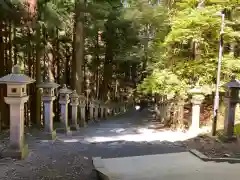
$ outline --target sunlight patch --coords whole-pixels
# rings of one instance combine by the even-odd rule
[[[103,142],[122,141],[141,142],[161,141],[168,141],[170,142],[183,141],[196,137],[198,134],[205,133],[209,132],[209,129],[205,128],[201,129],[198,130],[200,131],[189,131],[185,132],[179,131],[169,131],[157,132],[153,132],[153,130],[146,129],[142,128],[144,129],[139,129],[139,132],[141,132],[141,134],[134,134],[122,135],[107,137],[99,136],[86,138],[83,140],[90,142]]]
[[[120,129],[113,129],[109,131],[112,132],[120,133],[126,130],[122,128],[118,128]]]
[[[70,142],[79,142],[79,140],[77,139],[66,139],[68,140],[64,140],[62,141],[67,143]]]
[[[135,109],[138,110],[140,109],[140,106],[136,105],[138,106],[135,106]]]

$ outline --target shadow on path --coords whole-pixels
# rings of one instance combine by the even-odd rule
[[[96,156],[107,158],[120,157],[135,156],[155,154],[172,153],[181,152],[186,151],[184,147],[178,142],[169,142],[165,140],[167,135],[160,132],[156,133],[151,127],[155,125],[158,125],[157,122],[152,121],[149,111],[146,109],[140,112],[133,110],[129,112],[124,115],[111,119],[103,121],[99,123],[90,125],[88,128],[80,130],[80,132],[74,133],[72,137],[68,137],[60,136],[58,143],[64,143],[68,146],[75,146],[81,153],[85,155]]]
[[[133,110],[123,115],[111,118],[92,125],[79,131],[74,133],[73,136],[65,136],[58,133],[58,140],[54,141],[49,141],[37,140],[42,137],[36,138],[37,134],[27,134],[27,142],[30,148],[30,154],[25,160],[21,161],[12,160],[8,158],[4,159],[0,159],[0,180],[27,180],[31,179],[38,180],[72,180],[76,179],[87,180],[98,180],[95,170],[94,172],[91,158],[99,156],[105,158],[121,157],[171,153],[182,152],[186,150],[179,142],[165,142],[163,136],[168,136],[168,134],[162,134],[154,133],[149,127],[157,124],[150,119],[148,110],[144,110],[141,112],[137,112]],[[1,144],[3,144],[9,140],[3,139]]]

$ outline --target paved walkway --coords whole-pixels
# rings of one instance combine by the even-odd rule
[[[79,132],[73,134],[71,138],[63,136],[59,136],[59,140],[68,144],[74,144],[74,146],[79,146],[79,149],[82,149],[82,154],[86,155],[90,155],[94,157],[101,157],[110,158],[119,157],[136,156],[152,154],[158,154],[174,152],[181,152],[186,150],[179,143],[175,142],[159,141],[158,133],[152,133],[153,129],[149,129],[156,124],[151,119],[147,110],[140,112],[133,110],[121,116],[115,117],[112,119],[106,120],[99,123],[93,124]]]
[[[58,134],[59,139],[53,142],[40,140],[35,137],[36,133],[33,133],[34,136],[28,134],[27,139],[31,152],[28,157],[23,161],[17,161],[9,159],[0,159],[0,180],[32,180],[74,180],[72,179],[80,180],[98,180],[96,173],[93,169],[91,157],[114,158],[153,155],[162,155],[162,157],[166,157],[172,154],[186,153],[186,149],[176,140],[184,140],[185,136],[181,133],[155,132],[150,128],[157,124],[149,120],[149,114],[146,110],[139,112],[132,110],[126,114],[118,117],[111,118],[100,123],[92,124],[88,127],[74,133],[73,136],[66,136]],[[166,159],[159,161],[159,168],[170,162],[174,162],[174,158],[168,160]],[[165,174],[168,180],[177,179],[170,174]],[[185,164],[185,157],[183,156],[179,162]],[[170,168],[166,171],[171,171],[171,166],[166,166]],[[123,165],[117,163],[116,167]],[[133,164],[130,166],[134,167],[137,166]],[[7,139],[3,139],[2,141],[7,141]],[[126,162],[130,165],[132,162]],[[144,166],[144,161],[141,162]],[[1,142],[0,145],[5,143]],[[189,166],[185,166],[187,169]],[[130,180],[128,177],[126,180]]]
[[[103,159],[101,163],[104,166],[100,166],[96,169],[98,169],[103,173],[107,174],[110,180],[235,180],[239,178],[240,173],[238,164],[219,163],[209,162],[204,162],[187,152],[181,152],[179,153],[175,153],[155,155],[140,156],[120,158],[107,159]],[[96,160],[95,163],[98,161],[100,160]]]

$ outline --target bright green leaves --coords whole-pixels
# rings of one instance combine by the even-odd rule
[[[177,94],[183,97],[185,96],[185,91],[184,91],[187,85],[183,79],[179,79],[179,77],[168,69],[161,70],[157,69],[155,69],[152,73],[151,75],[144,79],[143,83],[138,86],[137,90],[146,94],[150,94],[148,93],[155,94],[160,94],[164,95],[171,94]]]
[[[240,11],[235,7],[239,6],[240,2],[235,0],[205,0],[200,9],[198,6],[200,1],[196,0],[180,0],[171,6],[171,12],[168,20],[170,24],[169,32],[164,36],[163,40],[155,40],[153,45],[154,53],[153,59],[150,68],[152,71],[151,75],[144,80],[141,85],[138,86],[138,90],[145,93],[156,93],[163,94],[175,92],[184,92],[181,94],[186,94],[190,86],[194,86],[197,82],[205,88],[206,92],[204,93],[211,93],[215,86],[219,46],[220,35],[221,17],[219,14],[223,9],[227,9],[225,19],[224,36],[223,34],[225,48],[224,49],[224,55],[222,63],[221,80],[221,84],[227,82],[233,73],[240,75],[240,59],[233,56],[232,50],[226,48],[238,43],[240,37],[239,33]],[[160,32],[158,36],[159,36],[164,34]],[[240,51],[235,49],[236,53]],[[172,79],[176,80],[175,83]]]

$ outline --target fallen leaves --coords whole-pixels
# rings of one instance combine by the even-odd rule
[[[216,158],[231,157],[237,157],[237,153],[238,155],[240,152],[240,141],[238,141],[227,143],[222,142],[213,137],[210,137],[206,135],[206,136],[197,137],[189,140],[185,143],[188,148],[191,149],[196,149],[201,152],[210,157]]]

